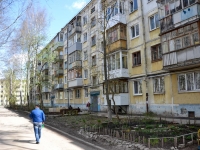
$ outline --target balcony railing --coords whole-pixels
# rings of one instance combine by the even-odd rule
[[[75,43],[70,47],[69,46],[68,53],[70,54],[77,50],[82,50],[82,43],[77,42]]]
[[[63,41],[58,41],[60,42],[55,42],[52,48],[52,51],[59,51],[63,49],[64,43]]]
[[[119,106],[122,105],[129,105],[129,93],[118,93],[120,94],[116,94],[114,95],[115,105]],[[104,105],[107,105],[107,102],[105,94],[104,97]],[[111,93],[109,96],[110,100],[112,97]],[[114,105],[113,102],[114,101],[111,101],[111,105]]]
[[[51,92],[49,88],[47,87],[42,87],[42,93],[46,93]]]
[[[69,87],[76,87],[83,86],[83,79],[81,78],[76,78],[68,81],[69,85]]]
[[[64,57],[63,59],[63,55],[57,55],[54,59],[55,64],[56,62],[60,62],[63,61]]]
[[[57,77],[58,76],[62,76],[64,73],[63,69],[61,68],[57,70],[56,70],[54,75]]]
[[[42,69],[44,71],[49,69],[49,68],[48,64],[45,64]]]
[[[118,50],[127,50],[127,41],[125,40],[119,40],[110,44],[109,45],[106,50],[106,53],[111,53]]]
[[[64,86],[64,84],[63,83],[59,83],[54,85],[54,90],[63,90]]]
[[[49,76],[48,75],[44,75],[42,78],[43,81],[48,81],[49,80]]]
[[[108,29],[114,26],[119,23],[127,24],[125,23],[127,23],[126,20],[126,15],[124,14],[118,13],[120,14],[117,14],[109,19],[108,23],[107,28]]]
[[[67,69],[80,68],[82,65],[81,60],[79,60],[74,62],[70,64],[69,63],[69,68]]]

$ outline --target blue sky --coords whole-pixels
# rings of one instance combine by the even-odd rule
[[[50,40],[55,36],[57,32],[59,32],[61,28],[65,26],[72,18],[73,17],[91,0],[41,0],[40,2],[39,0],[39,4],[42,8],[44,7],[47,11],[48,15],[50,18],[50,24],[48,34],[49,32],[49,37],[48,39]]]

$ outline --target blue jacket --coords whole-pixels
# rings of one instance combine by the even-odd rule
[[[45,120],[45,115],[43,111],[38,108],[34,108],[36,109],[32,110],[29,116],[33,121],[34,122],[44,122]]]

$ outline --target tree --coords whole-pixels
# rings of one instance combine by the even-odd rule
[[[29,79],[31,76],[35,76],[35,74],[37,67],[37,57],[36,57],[38,53],[44,45],[46,41],[47,37],[47,30],[48,22],[47,15],[45,9],[41,9],[40,7],[32,6],[26,13],[24,18],[23,19],[21,24],[17,31],[15,43],[18,47],[18,48],[23,50],[19,52],[27,57],[26,67],[22,70],[25,70],[27,84],[26,82],[26,91],[28,102],[28,107],[29,105]],[[33,70],[31,73],[31,69]],[[32,73],[34,74],[29,74]]]

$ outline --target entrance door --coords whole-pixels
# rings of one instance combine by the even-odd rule
[[[96,94],[95,96],[91,96],[91,111],[98,111],[98,96]]]

